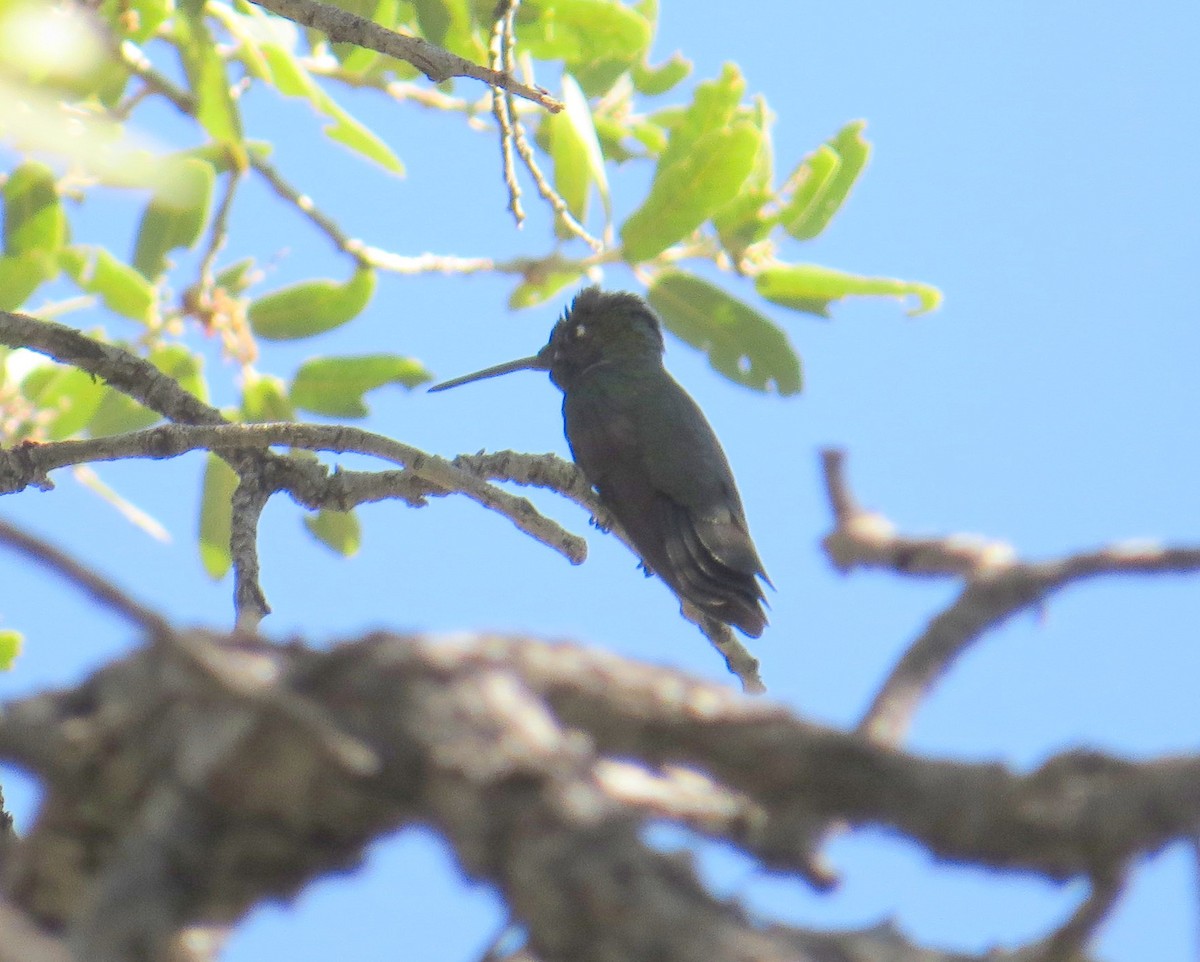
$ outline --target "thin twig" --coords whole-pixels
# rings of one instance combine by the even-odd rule
[[[492,112],[499,130],[503,177],[509,196],[508,208],[511,212],[518,228],[524,223],[525,215],[521,202],[521,192],[516,173],[513,145],[515,140],[514,126],[520,122],[514,117],[512,96],[508,95],[497,85],[491,88]],[[503,70],[507,59],[511,59],[511,55],[506,54],[506,39],[511,28],[506,26],[515,14],[518,0],[503,0],[498,8],[489,40],[489,52],[492,68],[498,72]]]
[[[118,50],[119,56],[124,66],[141,79],[148,89],[165,97],[181,112],[190,115],[194,114],[195,102],[190,93],[172,82],[167,77],[155,70],[152,63],[140,49],[130,41],[124,40],[119,43]]]
[[[538,164],[531,145],[526,137],[523,126],[518,119],[513,128],[516,148],[518,153],[529,172],[542,198],[550,204],[559,222],[571,232],[581,239],[597,252],[603,249],[603,242],[592,235],[574,216],[564,198],[554,189]]]
[[[321,31],[334,41],[352,43],[410,63],[437,84],[455,77],[472,78],[529,100],[553,113],[563,109],[563,104],[545,90],[523,84],[509,74],[470,62],[421,38],[399,34],[355,14],[314,0],[254,0],[257,4],[285,18]]]
[[[480,101],[473,101],[446,93],[439,89],[410,81],[388,80],[384,77],[348,70],[339,62],[318,56],[300,58],[301,65],[311,74],[337,81],[349,87],[376,90],[401,103],[412,103],[435,110],[462,113],[471,118],[481,112]]]
[[[619,251],[609,250],[578,259],[565,258],[557,252],[534,258],[525,257],[502,260],[431,254],[402,255],[369,245],[346,234],[333,219],[321,211],[312,198],[287,181],[269,161],[252,153],[250,157],[251,166],[258,172],[277,195],[293,206],[327,237],[338,250],[354,258],[360,266],[378,269],[405,276],[430,274],[463,275],[487,272],[527,277],[551,272],[584,274],[593,267],[619,260]]]
[[[0,519],[0,541],[24,556],[50,569],[74,585],[102,606],[132,622],[152,637],[163,638],[170,636],[172,630],[167,620],[152,609],[135,600],[103,576],[44,540],[27,533]]]
[[[596,252],[603,250],[604,243],[596,238],[575,218],[566,201],[551,184],[538,163],[511,95],[494,88],[492,109],[501,133],[501,147],[504,178],[510,197],[510,206],[519,227],[525,216],[520,204],[520,190],[515,171],[514,149],[531,176],[540,195],[551,207],[559,224],[586,243]],[[516,70],[515,16],[520,0],[508,0],[498,8],[489,44],[493,67],[512,75]]]
[[[738,678],[745,693],[756,695],[765,694],[767,690],[759,673],[759,662],[735,635],[729,626],[705,615],[688,602],[681,598],[681,612],[687,620],[692,621],[723,658],[729,671]]]
[[[234,198],[243,176],[242,170],[232,165],[228,173],[224,192],[211,226],[209,240],[199,266],[198,281],[202,299],[210,303],[215,284],[214,277],[215,262],[228,237],[228,225]]]

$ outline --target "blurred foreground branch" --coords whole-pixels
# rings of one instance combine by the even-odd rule
[[[886,827],[912,838],[940,858],[1061,879],[1104,876],[1136,855],[1190,835],[1200,818],[1200,757],[1132,763],[1096,754],[1067,752],[1025,777],[1002,766],[926,760],[801,720],[785,710],[679,674],[580,647],[485,635],[451,642],[382,633],[317,652],[297,643],[282,648],[249,636],[192,631],[133,653],[75,688],[11,703],[0,714],[0,755],[41,777],[47,793],[37,823],[8,857],[4,896],[47,933],[63,932],[76,957],[91,962],[164,958],[178,932],[191,924],[232,924],[260,900],[292,894],[309,881],[358,863],[365,844],[404,825],[430,825],[451,843],[466,874],[494,885],[529,933],[529,949],[540,959],[822,959],[811,940],[843,938],[758,925],[738,905],[711,896],[687,864],[645,845],[640,830],[648,817],[673,819],[732,843],[775,870],[803,870],[793,827],[815,818]]]

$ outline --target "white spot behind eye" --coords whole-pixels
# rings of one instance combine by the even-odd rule
[[[581,323],[576,325],[574,332],[575,336],[580,338],[586,335],[587,331],[586,326]]]

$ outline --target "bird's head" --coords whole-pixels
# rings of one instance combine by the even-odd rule
[[[565,391],[585,372],[602,365],[627,363],[662,358],[664,343],[658,318],[639,296],[624,292],[604,292],[595,286],[584,290],[576,297],[552,330],[549,342],[536,355],[512,361],[435,385],[429,391],[438,391],[483,379],[527,369],[548,371],[555,384]]]

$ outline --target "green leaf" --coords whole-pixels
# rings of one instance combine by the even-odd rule
[[[218,272],[214,278],[214,286],[235,294],[239,294],[245,291],[257,279],[254,274],[255,260],[251,258],[244,258]]]
[[[263,42],[259,48],[269,67],[271,83],[285,96],[304,99],[317,111],[333,121],[323,128],[324,133],[331,139],[348,147],[397,175],[404,174],[404,166],[383,140],[349,114],[317,83],[300,60],[289,50],[277,43]]]
[[[684,272],[672,271],[658,275],[648,293],[649,304],[657,311],[667,328],[688,343],[704,351],[715,369],[737,383],[762,391],[768,391],[772,385],[779,394],[785,396],[798,393],[802,386],[801,365],[784,332],[763,315],[700,278]]]
[[[175,169],[165,186],[156,191],[144,213],[138,231],[132,265],[147,279],[153,281],[167,269],[167,255],[175,249],[192,247],[199,238],[207,220],[215,184],[215,171],[210,164],[192,157],[179,157],[171,159]]]
[[[40,410],[49,414],[48,420],[44,422],[44,430],[48,439],[57,441],[75,435],[87,426],[99,407],[107,387],[92,375],[80,369],[52,363],[36,366],[21,382],[21,392]]]
[[[23,646],[23,635],[15,630],[0,630],[0,671],[7,671],[11,670]]]
[[[752,123],[743,121],[728,127],[709,131],[695,142],[689,154],[668,164],[667,157],[674,143],[674,136],[662,158],[645,202],[622,226],[620,232],[626,260],[632,264],[651,259],[673,244],[687,236],[723,206],[733,200],[753,169],[761,137],[760,133]]]
[[[369,412],[363,400],[364,393],[395,382],[411,389],[432,379],[429,373],[416,359],[382,354],[355,357],[318,358],[305,362],[296,374],[289,393],[291,401],[301,409],[333,417],[364,418]]]
[[[697,86],[692,103],[683,111],[669,109],[657,112],[652,118],[670,132],[669,142],[660,160],[660,167],[673,165],[686,159],[695,152],[702,138],[731,124],[745,91],[745,80],[735,65],[726,63],[719,78],[701,83]]]
[[[204,19],[204,0],[180,0],[175,21],[177,46],[196,106],[195,115],[213,140],[229,143],[240,142],[243,138],[241,119],[231,93],[225,63]]]
[[[156,300],[155,288],[140,273],[116,258],[105,248],[86,245],[76,245],[60,252],[59,263],[82,290],[99,295],[107,307],[116,312],[139,322],[148,323],[153,319]]]
[[[420,32],[423,38],[436,45],[449,49],[447,39],[452,26],[469,29],[471,20],[470,8],[466,0],[413,0],[413,6]]]
[[[353,511],[343,512],[330,509],[322,509],[314,515],[306,515],[303,520],[306,527],[312,535],[336,553],[346,557],[352,557],[357,553],[361,545],[361,527],[358,519]]]
[[[158,422],[162,418],[159,414],[145,407],[122,392],[109,388],[105,392],[93,416],[87,425],[87,433],[92,437],[109,437],[142,429]]]
[[[26,254],[0,256],[0,310],[15,310],[21,307],[40,285],[53,275],[51,258],[39,251],[34,251]]]
[[[488,57],[487,46],[481,35],[480,26],[473,14],[470,0],[414,0],[415,13],[423,37],[433,43],[476,63],[486,62]]]
[[[621,227],[626,259],[633,264],[652,257],[683,238],[735,198],[756,165],[763,137],[762,123],[744,108],[738,108],[745,90],[745,80],[735,66],[726,64],[719,78],[699,84],[687,109],[659,111],[652,118],[655,124],[671,133],[658,161],[655,176],[645,202]]]
[[[30,161],[19,166],[13,171],[3,189],[4,207],[4,248],[7,255],[20,255],[33,252],[54,253],[64,244],[67,233],[67,225],[53,172],[46,164]]]
[[[797,184],[791,198],[780,212],[779,219],[785,230],[796,239],[805,240],[815,237],[824,230],[843,203],[869,160],[871,145],[861,136],[867,122],[859,120],[849,123],[833,138],[804,159],[789,181]]]
[[[395,61],[374,50],[351,43],[339,43],[333,45],[333,52],[348,75],[366,76],[371,69],[384,60]],[[396,29],[400,8],[400,0],[362,0],[363,11],[362,16],[389,29]]]
[[[209,402],[209,392],[203,374],[203,362],[201,357],[181,344],[168,344],[155,349],[148,358],[161,372],[177,381],[181,387],[205,403]]]
[[[653,38],[650,23],[637,11],[612,0],[525,0],[518,9],[517,22],[518,48],[538,59],[564,61],[569,66],[612,60],[632,61],[640,56]]]
[[[647,154],[652,157],[659,157],[666,148],[668,141],[668,136],[661,126],[653,123],[645,122],[634,124],[629,131],[635,139],[645,147]],[[615,139],[610,134],[606,139],[606,153],[615,160],[621,160],[620,156],[615,156],[612,147],[608,145],[608,141]],[[605,127],[601,123],[598,127],[598,132],[604,133]]]
[[[566,111],[555,114],[546,114],[541,122],[542,132],[547,142],[546,148],[554,164],[554,187],[576,219],[582,222],[586,219],[591,178],[586,159],[586,151]]]
[[[564,74],[562,81],[562,91],[565,108],[561,115],[567,117],[574,141],[578,143],[586,170],[600,194],[606,213],[611,213],[609,185],[607,179],[604,159],[594,124],[591,110],[583,92],[570,74]]]
[[[924,283],[881,277],[869,277],[847,273],[816,265],[804,264],[764,269],[755,279],[756,291],[767,300],[788,308],[825,317],[829,317],[829,306],[832,302],[851,295],[890,296],[903,299],[912,296],[917,298],[918,304],[907,312],[911,316],[934,310],[940,305],[942,294],[937,288]]]
[[[253,373],[247,376],[243,389],[243,395],[241,409],[242,419],[249,423],[256,423],[294,420],[294,409],[287,395],[286,383],[278,377]]]
[[[623,59],[608,59],[590,62],[573,62],[568,67],[587,97],[603,97],[611,91],[617,82],[630,71],[638,60],[633,54]]]
[[[232,497],[238,484],[238,476],[222,459],[210,454],[207,461],[203,482],[199,523],[199,552],[204,569],[213,580],[219,580],[227,574],[232,565],[230,544],[232,513]]]
[[[751,172],[736,197],[713,216],[712,220],[723,246],[735,263],[740,264],[747,249],[752,245],[768,238],[776,219],[766,212],[768,203],[774,200],[774,152],[769,130],[770,114],[763,99],[758,97],[752,120],[760,134],[758,149]]]
[[[569,272],[551,272],[534,279],[522,281],[514,290],[508,299],[508,307],[515,310],[531,307],[544,303],[564,288],[577,282],[583,275],[578,270]]]
[[[567,73],[562,78],[563,98],[566,108],[558,114],[547,114],[543,122],[548,150],[554,162],[555,187],[566,202],[572,214],[582,223],[586,218],[589,191],[592,183],[599,189],[606,211],[610,210],[610,197],[603,156],[586,99],[575,80]]]
[[[305,338],[336,328],[358,315],[366,306],[374,292],[375,274],[370,269],[359,269],[344,285],[329,279],[304,281],[265,295],[249,304],[248,317],[252,330],[257,336],[270,340],[288,340]]]
[[[636,90],[646,96],[654,96],[664,94],[676,86],[690,75],[694,64],[677,51],[670,59],[655,68],[645,64],[635,64],[631,72],[631,76]]]

